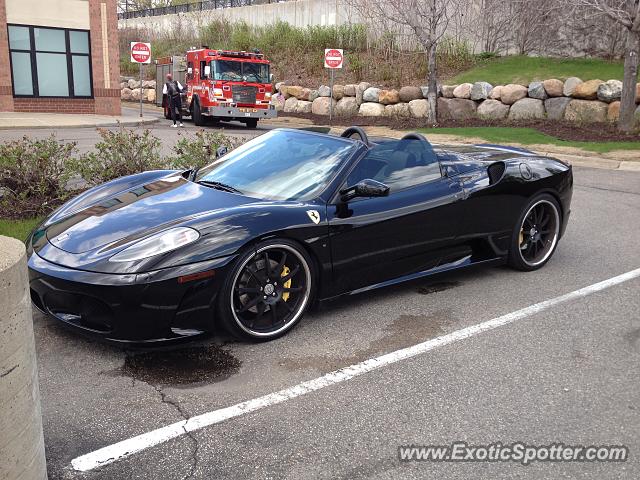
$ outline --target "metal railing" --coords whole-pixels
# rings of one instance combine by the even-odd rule
[[[205,0],[177,5],[146,9],[134,11],[126,11],[118,13],[118,19],[127,19],[145,17],[158,16],[207,10],[247,6],[259,4],[275,3],[279,3],[283,0]]]

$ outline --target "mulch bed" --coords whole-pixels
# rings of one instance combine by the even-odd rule
[[[626,134],[617,130],[614,124],[606,123],[591,123],[577,124],[559,121],[541,120],[517,121],[490,121],[478,119],[460,120],[448,120],[440,122],[437,126],[426,124],[424,120],[408,118],[368,117],[353,116],[355,117],[335,117],[334,124],[342,125],[373,126],[385,126],[398,130],[407,130],[419,128],[432,128],[435,134],[439,128],[472,127],[526,127],[533,128],[541,132],[559,139],[570,141],[606,142],[611,141],[640,141],[640,131],[633,134]],[[310,120],[317,125],[328,125],[328,117],[309,114],[284,113],[280,112],[278,116],[285,117],[303,118]]]

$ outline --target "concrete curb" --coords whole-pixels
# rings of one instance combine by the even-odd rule
[[[47,477],[34,337],[25,248],[23,242],[0,235],[0,309],[3,313],[0,317],[0,433],[0,479],[46,479]]]
[[[160,121],[160,118],[143,119],[142,120],[138,119],[133,120],[120,120],[92,122],[72,124],[46,123],[42,123],[26,125],[16,125],[6,126],[0,125],[0,130],[39,129],[65,129],[88,128],[92,128],[115,127],[120,126],[129,127],[142,126],[154,124]]]

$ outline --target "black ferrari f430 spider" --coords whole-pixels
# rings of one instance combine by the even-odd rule
[[[37,308],[73,328],[111,341],[150,344],[185,339],[215,331],[218,325],[243,338],[268,340],[279,337],[297,324],[314,301],[355,293],[470,265],[504,263],[523,271],[538,269],[549,260],[565,230],[570,212],[573,179],[571,167],[564,162],[519,149],[490,145],[460,146],[433,146],[420,134],[409,134],[400,140],[384,138],[369,139],[360,127],[350,127],[340,137],[306,130],[276,129],[259,136],[197,171],[151,171],[117,179],[89,190],[62,206],[33,231],[27,242],[32,300]]]

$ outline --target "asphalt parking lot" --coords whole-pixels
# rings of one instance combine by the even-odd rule
[[[490,330],[430,348],[422,353],[308,393],[182,434],[123,458],[82,471],[74,470],[73,461],[100,449],[177,422],[285,389],[353,364],[464,329],[640,268],[640,173],[576,168],[572,217],[565,237],[548,265],[534,273],[519,273],[502,266],[447,274],[323,304],[287,336],[267,344],[240,343],[221,337],[149,353],[125,350],[79,337],[39,314],[34,313],[49,479],[94,479],[377,478],[488,478],[640,478],[640,277],[544,308]],[[525,466],[511,462],[400,462],[398,445],[445,445],[456,441],[480,444],[524,442],[539,445],[561,442],[568,445],[627,445],[631,454],[625,463],[539,462]]]

